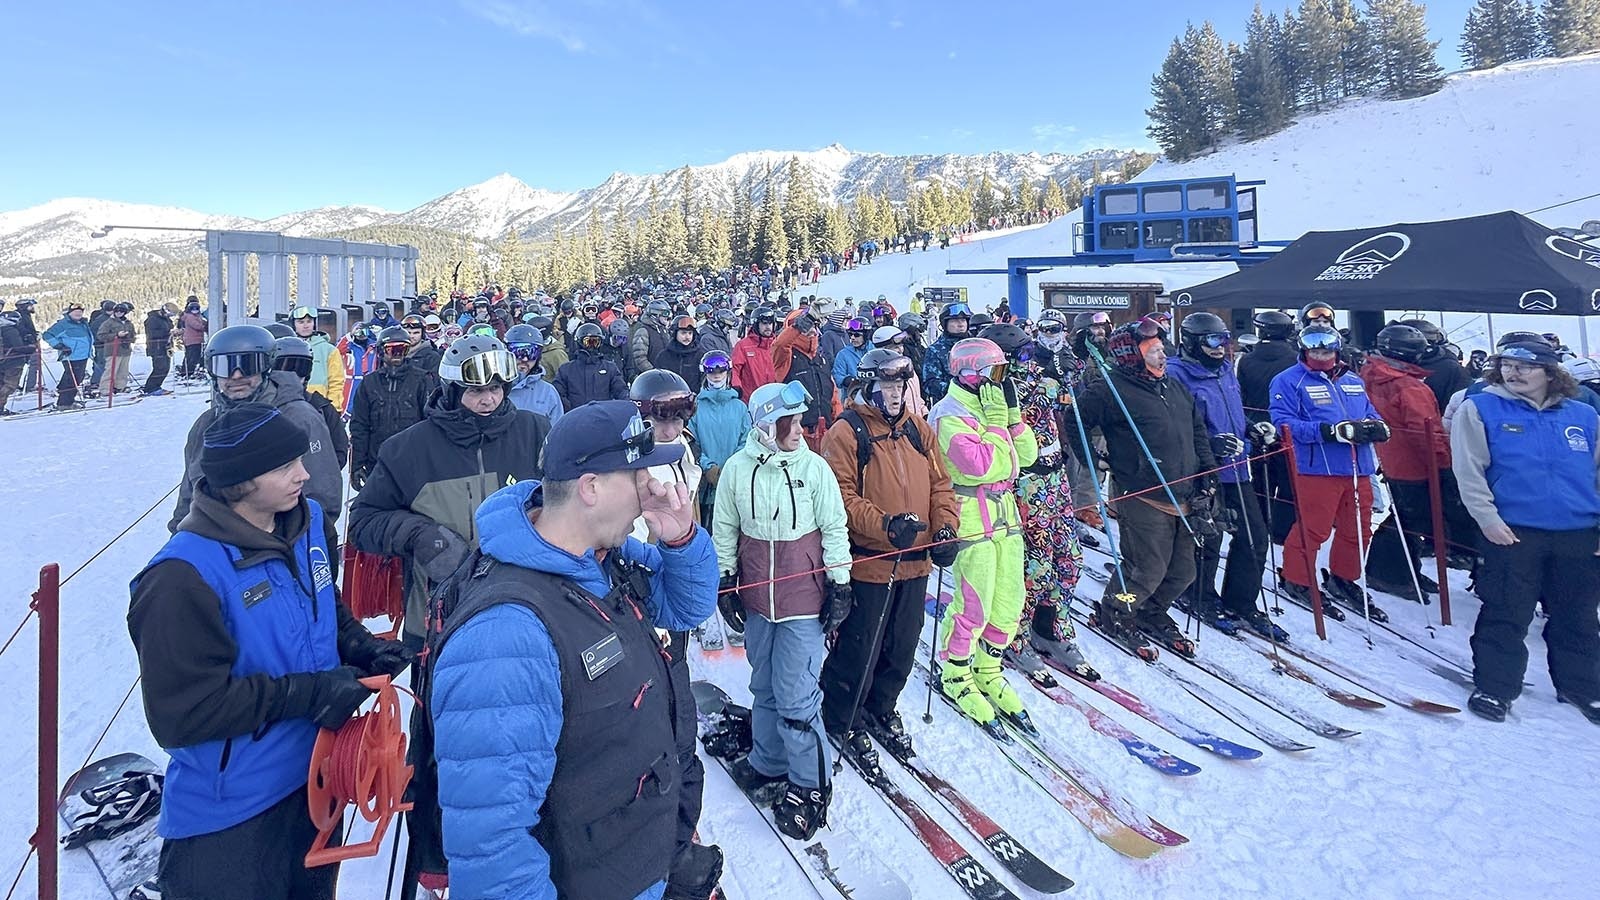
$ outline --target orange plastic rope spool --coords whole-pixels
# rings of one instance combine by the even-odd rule
[[[379,636],[394,639],[402,627],[405,607],[403,559],[356,550],[348,541],[343,548],[344,591],[341,597],[354,617],[361,620],[387,615],[392,624],[391,629]]]
[[[353,718],[336,731],[321,730],[313,749],[308,776],[308,810],[318,833],[304,861],[308,868],[353,858],[376,856],[395,813],[411,809],[411,804],[402,800],[414,769],[406,763],[406,737],[403,731],[397,689],[385,675],[362,679],[363,684],[377,691],[373,710]],[[365,821],[377,823],[372,837],[366,842],[328,848],[328,841],[343,819],[345,808],[352,803]]]

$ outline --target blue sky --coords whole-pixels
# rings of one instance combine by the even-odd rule
[[[263,217],[322,205],[365,203],[400,211],[507,170],[535,187],[570,191],[597,184],[613,171],[649,172],[716,161],[754,149],[814,149],[836,141],[852,149],[887,153],[1081,150],[1098,146],[1151,146],[1144,132],[1149,79],[1185,21],[1212,18],[1226,38],[1241,39],[1250,1],[1106,3],[1099,0],[970,3],[941,0],[425,0],[254,3],[61,0],[53,3],[14,3],[4,12],[7,140],[0,143],[0,210],[18,209],[61,196],[87,196]],[[1457,66],[1456,40],[1470,0],[1434,0],[1428,16],[1446,68]]]

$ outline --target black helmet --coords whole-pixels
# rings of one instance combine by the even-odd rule
[[[977,336],[994,342],[1009,359],[1015,360],[1019,350],[1030,342],[1028,335],[1018,326],[1006,323],[986,325]],[[973,316],[974,321],[979,317]]]
[[[1208,339],[1215,341],[1214,335],[1222,335],[1223,343],[1211,345],[1222,347],[1231,336],[1226,325],[1219,316],[1208,312],[1195,312],[1184,316],[1180,324],[1180,351],[1184,357],[1199,361],[1208,360],[1212,358],[1203,353],[1202,346]]]
[[[410,343],[410,337],[402,326],[392,325],[381,329],[377,335],[377,341],[380,347],[392,343]]]
[[[116,305],[115,302],[109,299],[105,299],[100,302],[99,307],[100,310],[109,312],[114,309]]]
[[[1389,358],[1415,364],[1421,361],[1430,352],[1429,343],[1423,331],[1409,324],[1403,323],[1396,323],[1383,328],[1376,336],[1374,347],[1377,353]]]
[[[697,400],[685,380],[675,372],[662,369],[650,369],[639,374],[630,385],[629,398],[638,406],[641,416],[661,418],[680,418],[686,421],[693,416]]]
[[[737,327],[739,320],[737,315],[728,309],[718,309],[712,315],[712,321],[718,327],[724,329],[728,329]]]
[[[1393,324],[1408,326],[1420,332],[1428,345],[1442,345],[1446,343],[1448,338],[1438,325],[1425,319],[1418,318],[1399,321]]]
[[[975,313],[969,317],[969,332],[974,331],[979,331],[993,324],[994,320],[993,316],[986,313]]]
[[[1312,322],[1310,315],[1313,311],[1326,310],[1327,314],[1326,318],[1331,322],[1334,314],[1333,306],[1329,303],[1321,301],[1313,301],[1303,306],[1299,312],[1298,321],[1302,329]]]
[[[1513,343],[1522,343],[1529,342],[1550,345],[1549,341],[1541,334],[1527,331],[1511,331],[1503,334],[1496,340],[1495,349],[1499,350]]]
[[[308,379],[312,370],[313,356],[310,345],[304,340],[296,336],[279,337],[275,343],[275,357],[271,367],[276,370],[292,372],[303,380]]]
[[[672,314],[672,305],[666,301],[659,299],[653,299],[646,304],[643,311],[643,317],[648,321],[658,324],[664,324]]]
[[[1072,319],[1071,331],[1075,334],[1086,330],[1097,325],[1104,325],[1109,330],[1112,324],[1109,314],[1103,311],[1088,311],[1079,313]]]
[[[573,300],[569,299],[562,299],[558,305],[558,309],[561,314],[567,316],[573,315],[576,310],[576,306]]]
[[[1264,340],[1289,340],[1294,337],[1296,330],[1296,320],[1288,314],[1277,310],[1265,310],[1255,314],[1252,320],[1255,327],[1257,336]]]
[[[15,307],[17,310],[21,310],[25,307],[31,310],[36,305],[37,301],[33,298],[22,298],[16,302]]]
[[[296,336],[292,327],[282,321],[273,321],[264,326],[267,331],[275,338],[282,338]]]
[[[776,328],[777,322],[777,317],[776,310],[770,306],[760,306],[755,311],[751,320],[753,327],[763,322],[771,322]]]
[[[538,330],[542,335],[547,334],[553,329],[554,321],[550,316],[542,314],[524,318],[525,323]]]
[[[605,338],[604,330],[595,322],[583,322],[575,331],[573,337],[575,346],[581,348],[586,347],[585,341],[589,339],[596,339],[595,345],[591,349],[597,349],[604,344]]]
[[[251,324],[241,324],[223,328],[210,338],[205,349],[209,369],[214,374],[218,369],[211,360],[225,357],[229,375],[235,370],[250,375],[267,372],[272,368],[276,339],[266,328]]]
[[[941,327],[948,321],[955,318],[964,318],[970,321],[972,314],[968,304],[959,302],[954,302],[946,305],[939,311],[939,320]]]
[[[133,310],[132,304],[127,302],[118,302],[113,308],[113,312],[128,313]]]
[[[497,338],[487,335],[469,334],[455,340],[444,353],[439,364],[438,374],[442,381],[462,387],[479,387],[497,383],[508,384],[516,380],[519,376],[515,358]]]
[[[899,316],[896,324],[900,329],[908,334],[920,334],[925,332],[927,328],[927,320],[922,316],[910,311]]]

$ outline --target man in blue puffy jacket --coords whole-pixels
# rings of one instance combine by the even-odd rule
[[[399,642],[376,639],[342,606],[334,585],[336,558],[323,529],[323,509],[305,494],[310,437],[290,417],[267,403],[242,403],[221,410],[203,433],[195,495],[176,533],[132,581],[127,623],[138,656],[145,713],[153,738],[170,753],[158,829],[163,841],[157,879],[166,898],[278,898],[282,900],[332,900],[338,866],[306,867],[303,860],[317,832],[307,813],[307,772],[319,728],[338,729],[372,693],[358,678],[397,675],[412,657]]]
[[[56,350],[63,367],[62,376],[57,386],[58,391],[56,409],[74,409],[79,389],[86,386],[87,363],[95,349],[94,334],[87,322],[84,304],[73,301],[60,319],[41,335],[45,343]]]
[[[653,433],[628,401],[601,401],[573,409],[551,429],[545,450],[544,480],[512,484],[486,499],[476,513],[481,555],[437,641],[430,696],[444,845],[453,893],[467,897],[660,898],[671,876],[675,896],[707,895],[721,873],[720,850],[680,847],[675,831],[680,774],[673,711],[693,698],[676,696],[655,629],[691,630],[716,608],[717,560],[710,537],[694,523],[692,502],[683,484],[663,485],[644,470],[677,460],[681,446],[654,443]],[[628,536],[641,514],[649,527],[650,544]]]

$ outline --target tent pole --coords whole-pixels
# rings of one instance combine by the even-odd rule
[[[1493,316],[1493,313],[1487,313],[1486,316],[1489,345],[1492,350],[1496,345],[1496,339]]]
[[[1586,358],[1589,356],[1589,343],[1587,331],[1587,326],[1588,316],[1582,316],[1580,319],[1580,343],[1581,355]]]

